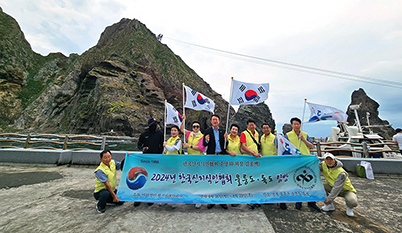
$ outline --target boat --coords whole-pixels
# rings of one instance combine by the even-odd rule
[[[367,112],[367,126],[361,126],[357,111],[361,105],[351,105],[350,109],[354,111],[356,118],[356,122],[352,127],[343,122],[338,122],[338,127],[331,127],[331,136],[328,137],[325,143],[321,143],[320,146],[321,153],[330,152],[336,156],[360,158],[383,158],[402,159],[402,155],[388,146],[392,144],[384,142],[384,138],[378,134],[373,132],[373,127],[385,127],[383,126],[378,126],[370,125],[369,118],[370,114]]]

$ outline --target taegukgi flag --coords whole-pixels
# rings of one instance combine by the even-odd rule
[[[188,108],[193,109],[198,111],[203,110],[210,111],[208,112],[214,113],[215,103],[211,99],[200,93],[196,91],[195,91],[188,87],[184,85],[184,87],[186,91],[186,100],[185,107]]]
[[[241,82],[241,81],[232,80],[233,82],[232,97],[230,101],[231,106],[232,105],[250,105],[250,104],[254,105],[260,103],[264,101],[268,98],[269,87],[269,83],[257,84]]]
[[[328,106],[321,105],[308,102],[306,102],[308,105],[311,112],[310,118],[309,119],[306,123],[315,122],[325,120],[335,120],[341,122],[346,122],[348,117],[349,116],[342,111],[338,109]]]
[[[278,145],[278,155],[299,155],[301,154],[300,150],[295,147],[292,143],[281,134],[279,134],[277,135]]]
[[[165,125],[172,124],[177,126],[180,127],[182,121],[182,117],[178,111],[170,104],[166,102],[165,101],[166,115],[167,113]]]

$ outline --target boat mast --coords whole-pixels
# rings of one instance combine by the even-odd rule
[[[362,130],[359,118],[357,111],[358,108],[359,110],[359,108],[361,104],[361,103],[358,105],[350,105],[350,109],[353,110],[354,110],[356,120],[359,132],[362,133]]]

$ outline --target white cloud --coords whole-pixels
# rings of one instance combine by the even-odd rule
[[[376,78],[387,79],[401,82],[402,28],[402,2],[389,0],[381,1],[253,1],[249,3],[232,1],[212,1],[194,2],[181,0],[165,1],[86,0],[72,1],[42,0],[35,1],[21,0],[0,0],[4,11],[17,19],[34,50],[43,54],[60,51],[67,55],[74,52],[81,53],[95,45],[105,27],[117,22],[122,18],[135,18],[143,23],[155,34],[164,33],[162,43],[166,44],[178,55],[217,92],[222,94],[225,99],[229,98],[230,77],[240,80],[255,82],[270,82],[271,88],[267,102],[277,123],[287,123],[292,116],[302,117],[304,98],[312,102],[333,106],[345,110],[350,102],[351,93],[361,87],[365,89],[367,94],[374,97],[386,111],[382,116],[394,120],[385,96],[392,96],[394,101],[402,98],[399,89],[290,70],[256,62],[250,62],[231,56],[213,53],[169,40],[171,38],[205,46],[253,56]],[[402,125],[402,120],[398,119],[395,124]]]

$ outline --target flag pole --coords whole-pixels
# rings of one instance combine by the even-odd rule
[[[304,120],[305,110],[307,99],[308,98],[303,99],[305,100],[304,107],[303,111],[302,120],[300,131],[300,133],[302,133],[302,129]],[[301,144],[301,140],[299,137],[299,145],[298,149],[300,150]]]
[[[184,92],[184,83],[182,83],[182,87],[183,99],[183,117],[185,114],[185,107]],[[183,142],[186,143],[186,131],[185,127],[186,127],[185,123],[185,119],[183,119],[183,133],[184,131],[183,136],[184,134],[183,138],[184,136]]]
[[[225,132],[227,132],[228,128],[229,121],[230,111],[230,102],[232,98],[233,84],[233,77],[231,77],[231,83],[230,92],[228,104],[227,116],[226,120],[227,118],[226,123],[226,128]],[[224,149],[226,149],[226,143],[224,143]]]
[[[167,116],[166,118],[167,112],[167,105],[166,107],[167,100],[165,100],[165,105],[164,120],[164,142],[166,142],[166,120]]]

